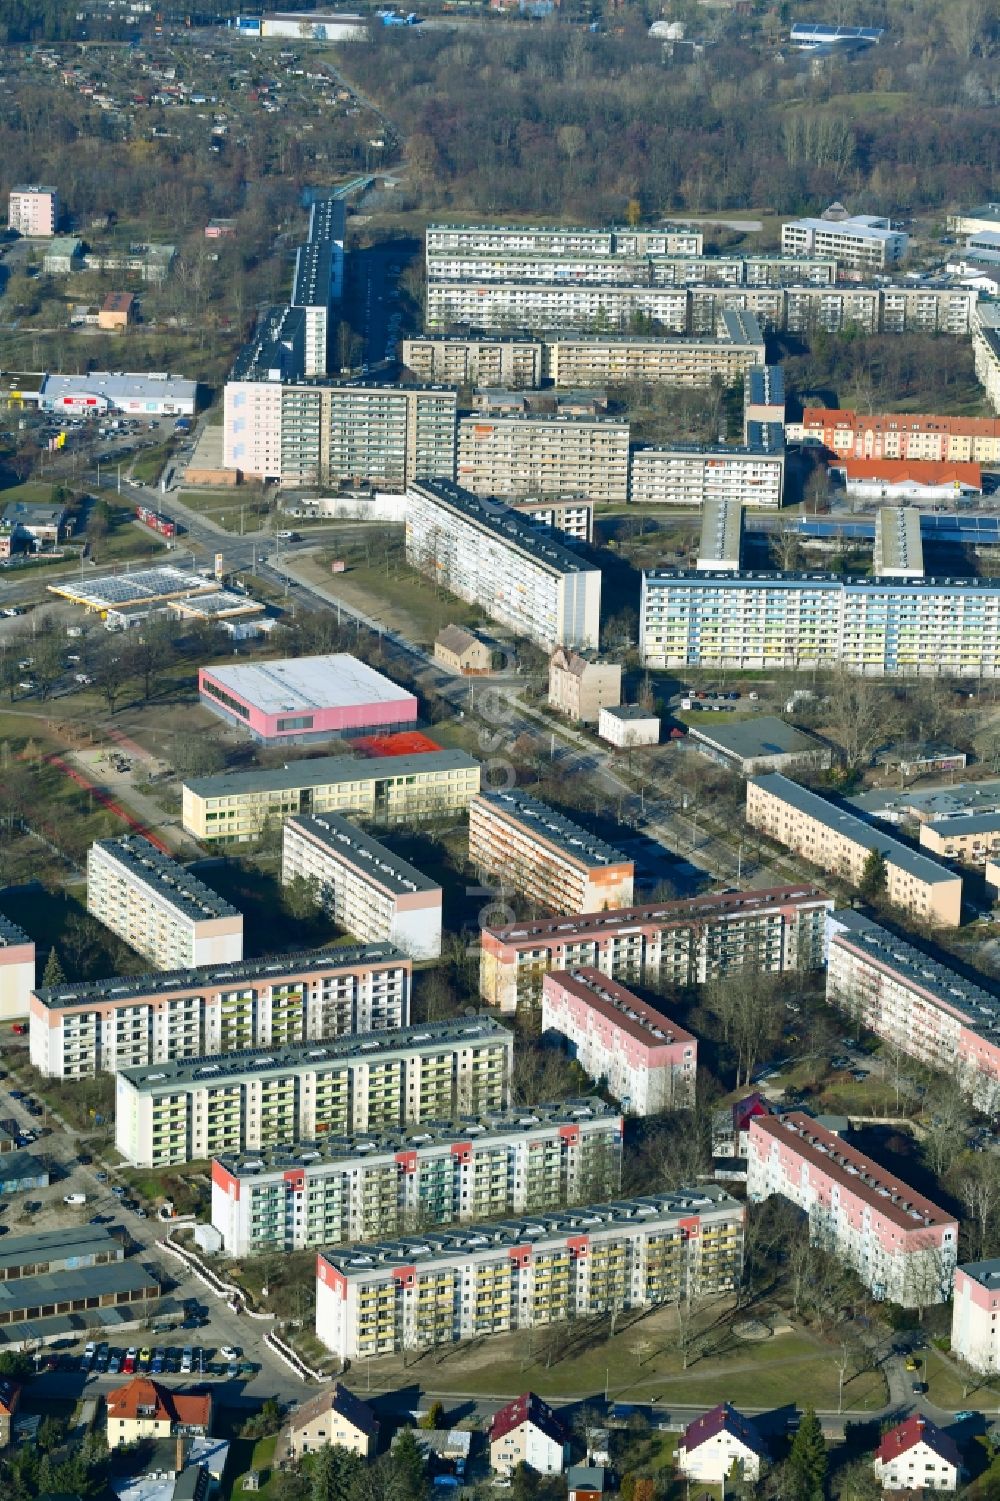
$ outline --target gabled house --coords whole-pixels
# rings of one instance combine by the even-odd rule
[[[322,1392],[301,1406],[294,1414],[284,1430],[287,1451],[296,1461],[306,1454],[333,1445],[340,1446],[364,1458],[371,1458],[376,1448],[379,1425],[371,1407],[338,1382],[330,1389]]]
[[[553,1410],[537,1395],[529,1392],[515,1399],[495,1414],[489,1433],[491,1470],[502,1476],[510,1476],[521,1462],[540,1474],[561,1474],[569,1458],[569,1444],[565,1429]]]
[[[768,1457],[768,1452],[761,1436],[753,1423],[725,1402],[692,1422],[686,1429],[676,1454],[677,1469],[687,1478],[720,1485],[731,1473],[734,1462],[741,1462],[746,1479],[755,1480],[759,1477],[761,1465]]]
[[[212,1399],[209,1394],[188,1394],[168,1389],[149,1379],[138,1377],[109,1393],[106,1399],[107,1421],[107,1441],[109,1449],[125,1446],[141,1439],[160,1439],[185,1436],[208,1436],[211,1427]]]
[[[914,1414],[884,1435],[875,1453],[874,1469],[884,1491],[955,1491],[962,1471],[961,1455],[953,1440],[922,1414]]]

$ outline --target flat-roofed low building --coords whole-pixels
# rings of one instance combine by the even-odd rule
[[[38,1189],[48,1187],[50,1179],[49,1171],[45,1160],[28,1152],[22,1151],[10,1151],[0,1155],[0,1195],[11,1195],[29,1192]]]
[[[434,659],[451,670],[462,675],[473,676],[489,674],[492,669],[492,648],[474,632],[452,624],[443,628],[434,639]]]
[[[450,818],[463,813],[480,787],[480,764],[461,750],[445,750],[405,756],[382,755],[362,760],[346,756],[314,758],[290,763],[286,767],[221,774],[190,780],[182,788],[183,824],[186,831],[205,843],[253,841],[290,814],[306,813],[355,815],[380,825],[409,825]]]
[[[63,1226],[55,1230],[5,1236],[0,1252],[0,1282],[68,1270],[77,1270],[123,1261],[125,1256],[123,1240],[106,1227],[88,1226]]]
[[[298,879],[307,881],[314,889],[320,906],[342,927],[362,942],[387,941],[415,959],[436,959],[441,953],[442,887],[350,821],[335,814],[291,816],[283,825],[282,881],[285,886]]]
[[[469,861],[483,872],[502,879],[544,910],[563,912],[589,912],[628,905],[633,897],[634,861],[530,795],[513,789],[477,795],[469,805]]]
[[[549,661],[548,705],[577,722],[596,725],[603,709],[620,703],[622,669],[619,663],[602,661],[591,655],[572,651],[558,647]]]
[[[209,1054],[238,1054],[247,1047],[282,1046],[395,1028],[408,1023],[412,962],[388,942],[209,965],[162,974],[116,978],[37,989],[31,997],[29,1044],[32,1064],[48,1077],[79,1078],[129,1067],[153,1066]]]
[[[457,1019],[348,1036],[324,1042],[299,1042],[269,1049],[245,1049],[232,1056],[213,1054],[120,1071],[116,1080],[116,1147],[134,1166],[165,1166],[341,1134],[375,1131],[508,1107],[514,1035],[491,1017]]]
[[[199,670],[199,694],[202,704],[228,723],[240,728],[264,745],[299,744],[414,728],[419,714],[415,696],[349,653],[336,653],[248,664],[204,667]]]
[[[215,1159],[212,1166],[212,1224],[222,1236],[226,1254],[238,1257],[263,1251],[288,1252],[404,1233],[410,1228],[481,1220],[557,1207],[568,1202],[610,1198],[620,1191],[622,1164],[622,1115],[596,1096],[463,1118],[453,1124],[435,1124],[354,1136],[327,1135],[315,1142],[284,1144],[265,1151],[231,1154]]]
[[[568,915],[482,929],[480,941],[480,992],[486,1002],[508,1013],[540,1001],[545,973],[585,966],[598,969],[616,980],[658,988],[665,985],[685,987],[741,972],[783,973],[818,970],[825,964],[826,918],[834,906],[831,897],[806,883],[754,891],[719,893],[580,916]]]
[[[114,1332],[146,1322],[162,1295],[161,1284],[135,1258],[89,1267],[28,1275],[0,1282],[0,1340],[7,1349],[35,1348],[61,1335],[79,1335],[81,1324],[88,1330]]]
[[[630,750],[637,747],[654,746],[659,743],[661,724],[659,717],[641,705],[619,705],[601,708],[597,730],[598,735],[616,748]]]
[[[1000,1106],[1000,995],[857,912],[838,910],[830,916],[826,1000],[900,1051],[943,1074],[982,1111],[992,1115]]]
[[[957,1256],[958,1226],[955,1218],[807,1115],[794,1112],[781,1117],[755,1117],[750,1124],[747,1187],[748,1198],[755,1203],[780,1193],[809,1217],[811,1237],[849,1265],[877,1298],[899,1303],[905,1308],[923,1308],[949,1299]]]
[[[127,835],[94,843],[87,854],[87,911],[160,969],[168,970],[239,961],[243,958],[243,915],[190,872],[141,836]]]
[[[843,807],[787,778],[778,771],[747,780],[746,816],[748,824],[815,865],[856,886],[860,882],[870,855],[876,851],[886,863],[886,899],[921,920],[955,928],[961,924],[962,877],[935,859],[916,850],[867,823]]]
[[[1000,812],[945,818],[938,821],[921,823],[919,834],[920,845],[934,854],[967,865],[983,865],[994,859],[1000,849]]]
[[[542,1034],[561,1038],[569,1054],[590,1077],[604,1084],[629,1115],[644,1116],[690,1107],[694,1102],[697,1065],[697,1038],[598,969],[582,968],[548,973],[542,982]]]
[[[813,770],[828,769],[832,764],[832,750],[818,739],[777,717],[763,715],[737,723],[719,722],[717,715],[707,724],[708,716],[703,715],[698,723],[689,724],[689,741],[701,754],[746,777],[759,775],[768,771]]]
[[[93,415],[111,411],[151,420],[154,416],[195,416],[198,394],[198,382],[166,373],[148,373],[93,371],[88,374],[72,375],[48,374],[41,389],[40,402],[43,409],[57,413],[76,415],[83,413]]]
[[[367,1358],[415,1347],[436,1346],[585,1317],[613,1309],[647,1309],[680,1299],[728,1293],[737,1286],[743,1264],[744,1206],[715,1184],[481,1224],[464,1230],[442,1230],[322,1253],[317,1258],[316,1334],[322,1343],[341,1358]]]
[[[35,943],[19,926],[0,914],[0,1023],[27,1015],[35,979]]]

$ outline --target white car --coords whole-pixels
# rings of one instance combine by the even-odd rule
[[[227,1345],[220,1348],[220,1354],[223,1359],[229,1361],[238,1359],[240,1352],[238,1348]]]
[[[86,1195],[83,1193],[71,1193],[63,1196],[63,1202],[68,1205],[77,1206],[86,1204]]]

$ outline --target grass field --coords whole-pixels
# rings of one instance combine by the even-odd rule
[[[271,1468],[277,1439],[275,1434],[252,1443],[250,1441],[237,1439],[233,1442],[230,1454],[230,1465],[239,1464],[244,1466],[234,1480],[231,1494],[234,1501],[245,1496],[254,1496],[260,1501],[267,1501],[273,1493]],[[255,1490],[244,1490],[244,1479],[249,1470],[257,1471],[262,1482]]]
[[[297,566],[306,577],[320,582],[349,606],[361,610],[387,628],[401,631],[418,644],[430,647],[437,633],[447,624],[474,625],[484,619],[482,610],[437,590],[421,575],[404,564],[393,562],[388,569],[382,564],[351,561],[345,573],[331,576],[328,562],[339,555],[335,548],[315,559],[296,560]]]
[[[372,1362],[372,1381],[381,1389],[418,1379],[429,1391],[512,1395],[529,1388],[550,1399],[604,1394],[606,1387],[611,1400],[693,1403],[709,1406],[723,1400],[764,1410],[794,1402],[828,1410],[837,1406],[838,1378],[829,1346],[804,1330],[776,1336],[759,1345],[735,1339],[724,1322],[710,1333],[711,1353],[693,1360],[685,1371],[676,1345],[674,1311],[664,1307],[609,1338],[597,1330],[593,1344],[583,1347],[572,1328],[558,1341],[536,1341],[523,1333],[471,1344],[456,1351],[429,1352],[404,1364],[400,1357]],[[880,1372],[867,1371],[844,1383],[844,1409],[873,1410],[883,1406],[887,1392]]]
[[[262,529],[269,512],[267,502],[258,497],[232,489],[183,489],[183,504],[233,534],[251,533]]]
[[[159,477],[160,473],[169,457],[171,450],[169,445],[164,444],[146,450],[131,464],[131,476],[134,481],[147,484],[153,484]]]

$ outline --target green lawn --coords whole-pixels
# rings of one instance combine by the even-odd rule
[[[249,1497],[253,1496],[268,1501],[268,1497],[273,1494],[271,1482],[272,1478],[271,1468],[276,1444],[276,1434],[257,1441],[254,1445],[251,1457],[242,1473],[234,1481],[231,1494],[234,1501],[245,1496]],[[246,1472],[251,1469],[258,1471],[264,1483],[257,1490],[245,1491],[243,1483]],[[239,1447],[249,1447],[244,1443]]]
[[[133,480],[141,483],[152,484],[157,480],[171,452],[170,444],[163,444],[144,451],[139,457],[135,459],[131,467],[131,473]]]
[[[660,1309],[612,1337],[582,1344],[575,1328],[567,1329],[562,1340],[546,1340],[543,1332],[499,1337],[453,1351],[429,1352],[404,1364],[400,1358],[372,1362],[372,1383],[382,1389],[418,1379],[429,1392],[466,1392],[506,1396],[529,1388],[551,1398],[603,1393],[606,1387],[612,1400],[704,1403],[707,1407],[724,1400],[759,1408],[809,1402],[821,1409],[837,1408],[838,1380],[831,1349],[821,1340],[801,1331],[775,1336],[761,1344],[739,1341],[729,1333],[724,1317],[709,1333],[711,1353],[691,1360],[685,1372],[677,1347],[673,1310]],[[886,1402],[885,1382],[879,1372],[865,1372],[844,1384],[844,1406],[848,1409],[876,1409]]]
[[[934,1404],[950,1411],[971,1408],[985,1410],[1000,1410],[1000,1376],[989,1380],[970,1375],[968,1380],[964,1379],[955,1362],[935,1349],[931,1347],[921,1352],[919,1358],[924,1361],[923,1371],[911,1373],[914,1379],[925,1379],[928,1385],[928,1398]]]
[[[230,532],[237,534],[251,533],[262,529],[269,513],[267,503],[258,497],[254,497],[237,489],[189,489],[185,487],[182,492],[184,505]]]

